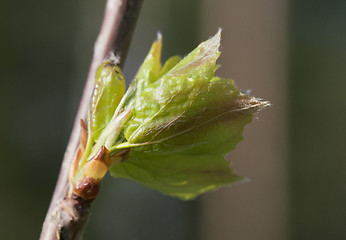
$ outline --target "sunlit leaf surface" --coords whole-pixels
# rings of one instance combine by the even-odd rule
[[[242,179],[231,170],[228,162],[224,159],[224,155],[235,148],[236,144],[242,140],[242,131],[246,124],[250,123],[254,114],[263,107],[267,106],[268,102],[246,95],[237,89],[232,80],[213,77],[217,68],[216,61],[220,54],[219,50],[221,32],[219,31],[214,37],[202,43],[181,61],[179,57],[171,57],[161,69],[160,58],[161,52],[161,38],[154,43],[149,53],[130,88],[132,93],[124,105],[124,109],[131,109],[131,113],[123,126],[122,134],[124,141],[115,145],[112,149],[130,149],[129,153],[122,161],[110,169],[114,177],[120,177],[134,180],[146,186],[185,200],[192,199],[202,193]]]

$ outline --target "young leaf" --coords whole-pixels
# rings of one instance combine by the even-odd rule
[[[250,123],[254,113],[268,104],[242,94],[237,89],[231,90],[234,86],[227,80],[217,79],[210,84],[210,88],[205,97],[208,102],[201,111],[195,114],[189,109],[169,124],[148,132],[152,140],[142,143],[133,144],[129,156],[123,162],[116,165],[111,170],[114,176],[134,180],[146,186],[185,200],[192,199],[202,193],[242,179],[229,168],[229,163],[223,159],[224,154],[234,149],[237,143],[242,140],[242,131],[246,124]],[[199,103],[202,97],[196,99],[195,104]],[[131,147],[130,143],[127,147]]]
[[[184,76],[193,79],[201,78],[209,80],[214,76],[214,73],[217,68],[216,61],[220,55],[219,49],[221,37],[221,30],[219,30],[215,36],[204,42],[203,42],[176,65],[174,67],[167,75],[174,77],[178,76]]]
[[[122,162],[115,165],[111,170],[114,176],[132,179],[161,192],[187,200],[193,198],[202,193],[242,179],[233,173],[228,164],[223,158],[224,154],[234,149],[237,143],[241,141],[243,128],[251,121],[254,114],[259,110],[268,105],[269,103],[242,93],[236,88],[232,80],[223,79],[213,76],[217,68],[216,61],[219,56],[220,30],[214,37],[202,43],[185,58],[163,72],[160,77],[149,85],[133,100],[131,116],[124,127],[124,135],[127,141],[113,147],[114,149],[131,148],[130,153]]]
[[[186,121],[181,116],[188,110],[196,112],[204,108],[205,101],[198,99],[199,96],[207,91],[210,80],[213,76],[216,68],[216,61],[219,55],[218,49],[220,41],[220,31],[216,36],[201,44],[186,57],[182,60],[171,70],[158,80],[150,85],[137,97],[133,107],[133,116],[125,130],[125,136],[129,143],[144,143],[150,141],[156,141],[152,138],[163,130],[171,126],[172,121]],[[189,117],[188,113],[185,117]]]
[[[125,92],[125,81],[120,68],[110,61],[107,61],[102,63],[98,69],[96,81],[90,104],[89,121],[89,131],[90,137],[96,141],[105,127],[108,125],[112,118],[115,111]]]
[[[161,69],[159,73],[158,79],[159,78],[164,75],[170,70],[178,63],[180,62],[182,58],[179,56],[174,56],[170,58],[169,58],[165,63],[163,67]]]
[[[181,87],[179,92],[174,94],[173,98],[167,98],[167,103],[160,99],[164,103],[159,109],[160,103],[156,98],[148,98],[140,105],[135,105],[133,111],[133,116],[129,121],[125,129],[125,136],[129,142],[118,145],[118,148],[127,147],[139,147],[144,151],[162,151],[174,153],[182,150],[186,151],[190,154],[208,154],[211,152],[224,154],[234,149],[237,143],[241,141],[241,134],[244,126],[250,122],[254,113],[268,104],[268,103],[241,93],[234,85],[232,81],[213,77],[212,81],[207,83],[207,87],[201,89],[198,84],[192,86],[190,90],[187,86]],[[158,105],[157,111],[151,106]],[[174,89],[170,85],[165,89]],[[156,90],[162,92],[161,87]],[[154,91],[152,96],[156,96]]]
[[[114,166],[111,170],[114,177],[120,177],[136,181],[150,188],[161,191],[162,193],[177,197],[184,200],[189,200],[194,198],[198,195],[210,190],[215,189],[232,182],[243,180],[243,178],[234,174],[229,167],[229,163],[220,155],[201,155],[197,156],[174,154],[163,154],[152,152],[137,151],[132,149],[129,156],[121,163]]]
[[[158,34],[157,40],[153,43],[151,48],[149,52],[141,66],[138,71],[134,79],[130,85],[128,91],[127,89],[128,94],[126,95],[125,106],[125,110],[132,106],[137,96],[139,96],[146,87],[150,84],[156,80],[159,75],[161,68],[161,59],[162,39],[161,34]]]

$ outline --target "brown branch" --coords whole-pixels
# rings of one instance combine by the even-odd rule
[[[41,240],[66,239],[71,240],[80,238],[82,234],[88,218],[90,210],[90,200],[84,200],[76,196],[67,197],[67,192],[69,187],[68,178],[68,172],[74,156],[78,148],[80,135],[80,126],[79,128],[80,119],[85,119],[87,112],[97,67],[110,52],[113,52],[120,57],[120,65],[123,65],[128,49],[139,13],[142,2],[142,0],[108,0],[105,11],[103,21],[99,35],[95,44],[94,53],[88,76],[73,127],[67,148],[64,157],[55,190],[44,222],[40,238]]]

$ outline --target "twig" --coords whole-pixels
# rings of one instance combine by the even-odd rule
[[[66,197],[69,185],[68,180],[68,174],[71,163],[79,145],[80,131],[80,119],[85,119],[87,112],[97,67],[110,52],[115,52],[120,58],[120,65],[123,65],[138,16],[142,2],[142,0],[108,0],[106,7],[103,21],[99,35],[95,44],[94,53],[88,76],[73,127],[67,148],[64,157],[55,190],[44,222],[40,238],[41,240],[66,239],[71,240],[80,238],[84,230],[89,214],[91,201],[85,201],[76,196],[69,198]]]

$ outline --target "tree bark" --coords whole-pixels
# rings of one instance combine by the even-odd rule
[[[65,239],[67,240],[80,239],[84,231],[90,211],[90,207],[92,200],[85,200],[73,194],[69,197],[66,195],[69,189],[68,175],[70,167],[79,145],[80,133],[80,119],[85,119],[88,110],[90,98],[92,92],[96,70],[99,64],[112,52],[119,57],[119,65],[122,66],[126,57],[128,49],[139,13],[142,4],[142,0],[108,0],[106,7],[103,21],[99,35],[95,44],[94,53],[87,79],[79,107],[64,157],[54,193],[43,225],[40,240],[60,240]]]

